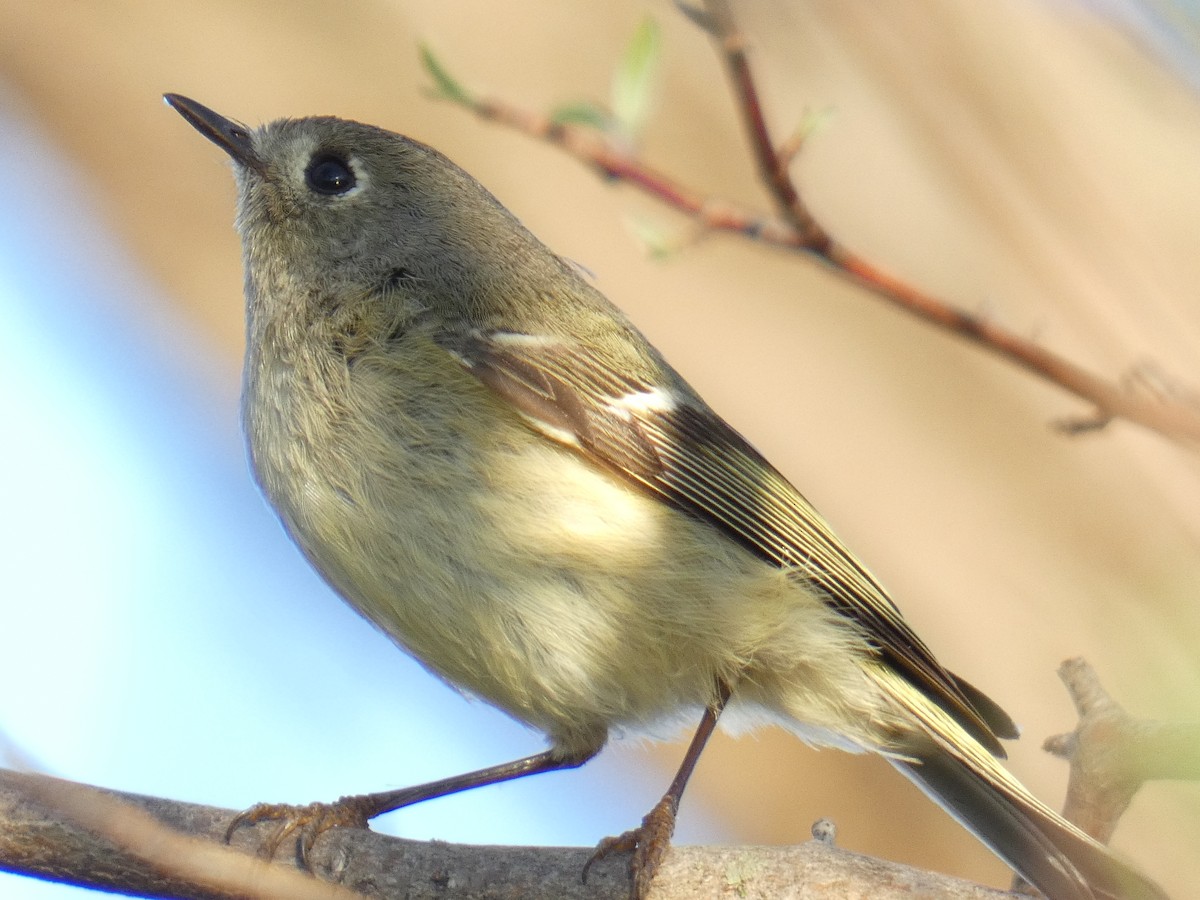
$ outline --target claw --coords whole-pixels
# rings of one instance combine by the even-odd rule
[[[583,867],[582,877],[585,882],[591,866],[615,853],[632,852],[628,867],[631,878],[630,900],[644,900],[669,846],[675,825],[677,805],[674,799],[668,796],[663,798],[644,818],[641,826],[615,837],[605,837]]]
[[[225,831],[224,840],[228,844],[237,830],[245,826],[252,826],[265,821],[273,821],[278,824],[261,844],[260,854],[273,859],[283,843],[299,833],[297,852],[301,867],[310,869],[309,858],[318,838],[327,831],[337,827],[350,827],[367,828],[369,817],[359,801],[359,796],[344,797],[333,803],[313,803],[305,806],[260,803],[240,813],[233,818]]]
[[[637,830],[630,830],[617,837],[610,836],[603,838],[599,843],[593,853],[586,862],[581,873],[582,882],[586,883],[589,871],[594,864],[605,859],[615,853],[633,852],[638,845]]]

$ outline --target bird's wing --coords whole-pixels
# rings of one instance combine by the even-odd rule
[[[815,508],[745,439],[689,391],[665,387],[613,371],[582,346],[569,340],[517,333],[472,331],[468,334],[445,335],[440,343],[486,386],[511,404],[532,427],[684,512],[714,526],[767,562],[785,568],[813,586],[832,607],[862,627],[879,653],[995,754],[1004,756],[996,736],[1016,737],[1016,728],[1002,710],[980,692],[943,668],[905,621],[880,584],[834,534]]]

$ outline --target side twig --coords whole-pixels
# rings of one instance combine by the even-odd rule
[[[1063,815],[1100,842],[1107,843],[1136,792],[1149,780],[1200,780],[1200,723],[1167,722],[1134,718],[1112,699],[1101,684],[1096,673],[1086,661],[1078,658],[1065,661],[1058,671],[1071,696],[1080,719],[1074,731],[1048,738],[1043,745],[1044,750],[1069,761],[1071,771]]]

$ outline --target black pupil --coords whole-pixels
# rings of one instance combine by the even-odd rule
[[[313,159],[306,172],[306,178],[310,187],[318,193],[328,195],[345,193],[354,187],[356,182],[355,177],[347,163],[337,157],[329,156],[323,156]]]

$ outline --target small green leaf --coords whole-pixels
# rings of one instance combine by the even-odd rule
[[[611,130],[613,126],[613,117],[611,113],[592,101],[582,101],[575,103],[565,104],[556,108],[550,115],[551,121],[555,124],[573,124],[591,127],[603,132]]]
[[[474,98],[448,71],[435,56],[430,46],[422,42],[419,46],[420,57],[425,68],[434,81],[434,92],[436,96],[471,107],[476,103]]]
[[[627,226],[643,249],[650,258],[657,261],[668,259],[679,251],[682,242],[678,235],[670,235],[667,228],[659,222],[641,217],[629,216],[626,220]]]
[[[804,140],[821,132],[836,118],[837,110],[831,106],[815,110],[806,109],[796,130]]]
[[[634,137],[640,131],[649,113],[653,98],[653,89],[660,59],[661,37],[659,26],[652,17],[647,16],[638,27],[614,76],[612,91],[612,106],[614,118],[627,137]]]

